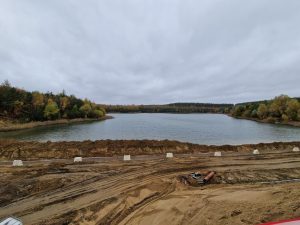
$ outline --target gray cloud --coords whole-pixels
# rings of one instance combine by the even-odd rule
[[[293,96],[300,96],[299,86],[300,82],[300,0],[253,0],[249,1],[231,0],[164,0],[160,1],[150,0],[141,1],[137,0],[88,0],[84,1],[60,0],[43,1],[33,0],[1,0],[0,15],[0,78],[10,80],[12,84],[30,90],[49,91],[58,92],[64,89],[70,94],[91,99],[99,103],[126,104],[134,103],[139,104],[164,103],[184,101],[193,102],[237,102],[270,98],[283,93]]]

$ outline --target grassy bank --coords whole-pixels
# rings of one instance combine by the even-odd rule
[[[80,123],[92,121],[99,121],[114,118],[111,116],[104,116],[104,117],[96,119],[97,118],[87,118],[67,119],[62,119],[47,121],[39,121],[24,123],[19,123],[7,121],[0,121],[0,132],[6,132],[20,130],[27,129],[44,126],[58,125],[63,124],[67,124]]]

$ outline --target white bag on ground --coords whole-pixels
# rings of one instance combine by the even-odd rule
[[[21,160],[14,160],[13,162],[13,166],[23,166],[23,161]]]
[[[131,156],[129,155],[124,155],[123,160],[126,161],[130,161],[131,160]]]

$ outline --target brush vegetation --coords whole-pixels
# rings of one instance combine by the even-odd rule
[[[300,105],[299,98],[292,98],[286,95],[280,95],[271,100],[256,102],[243,103],[235,105],[230,114],[235,117],[250,118],[273,123],[276,122],[291,122],[300,121]]]
[[[172,104],[156,105],[103,105],[103,106],[107,112],[130,113],[228,113],[233,106],[233,104],[223,104],[201,103],[170,103]]]
[[[4,121],[18,121],[22,122],[41,121],[64,119],[91,118],[100,118],[104,117],[106,113],[104,108],[86,99],[83,100],[72,95],[68,95],[63,91],[58,94],[54,94],[51,92],[45,93],[41,93],[37,91],[31,92],[18,88],[12,87],[7,80],[0,85],[0,118]]]

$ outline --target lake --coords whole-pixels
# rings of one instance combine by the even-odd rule
[[[235,119],[225,115],[219,114],[165,114],[159,113],[155,114],[141,113],[135,114],[111,114],[115,119],[78,124],[66,125],[58,125],[4,133],[0,133],[0,138],[14,138],[19,140],[56,141],[73,141],[105,139],[154,139],[158,140],[167,139],[203,144],[213,144],[217,145],[228,144],[238,144],[283,141],[300,141],[300,128],[282,125],[269,124],[265,124],[252,121]]]

